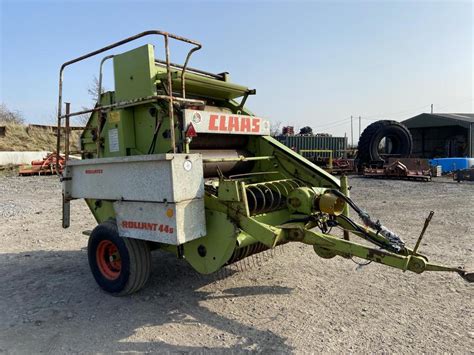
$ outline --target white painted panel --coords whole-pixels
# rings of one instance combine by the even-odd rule
[[[185,110],[185,127],[188,127],[191,123],[197,133],[209,133],[232,134],[259,135],[270,135],[270,124],[268,120],[255,116],[230,114],[221,112],[216,112],[196,110]]]
[[[204,194],[204,184],[202,159],[200,154],[160,154],[125,157],[93,159],[68,162],[65,172],[64,192],[68,198],[90,198],[108,200],[142,201],[157,202],[177,202],[186,201],[196,198],[202,198]]]
[[[196,199],[194,200],[177,203],[164,203],[134,202],[118,201],[114,203],[114,209],[116,213],[117,224],[119,229],[119,235],[125,237],[145,240],[174,245],[178,245],[201,237],[206,234],[204,199]]]

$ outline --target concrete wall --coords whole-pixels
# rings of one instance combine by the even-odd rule
[[[16,165],[23,164],[30,164],[32,160],[40,160],[44,158],[50,152],[44,151],[21,152],[10,151],[12,152],[0,152],[0,165],[5,165],[12,164]]]

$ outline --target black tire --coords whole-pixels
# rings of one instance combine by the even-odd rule
[[[115,296],[122,296],[134,293],[141,289],[146,283],[149,278],[151,270],[151,254],[147,241],[128,238],[123,238],[119,236],[116,223],[112,221],[107,221],[96,226],[89,237],[88,248],[88,257],[89,263],[93,276],[100,287],[105,291]]]
[[[383,157],[379,152],[378,148],[383,138],[390,138],[392,145],[391,153],[399,157],[409,157],[412,151],[413,141],[412,136],[408,128],[399,122],[387,120],[380,120],[369,125],[363,132],[359,140],[357,158],[359,166],[385,161]]]

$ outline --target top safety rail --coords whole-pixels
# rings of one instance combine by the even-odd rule
[[[186,99],[185,86],[185,74],[191,55],[196,51],[203,47],[199,42],[192,40],[166,32],[157,30],[149,30],[124,39],[66,62],[61,65],[59,76],[59,88],[57,124],[57,154],[59,158],[61,143],[61,139],[62,119],[66,119],[66,139],[65,150],[66,160],[69,153],[68,131],[69,121],[69,117],[110,109],[129,106],[141,103],[150,102],[162,99],[168,100],[169,104],[169,115],[171,131],[171,141],[173,153],[176,151],[176,147],[174,127],[174,118],[173,101],[177,101],[198,104],[203,104],[201,100]],[[66,102],[66,113],[62,114],[63,96],[63,75],[66,67],[97,55],[149,35],[154,35],[163,36],[165,48],[165,61],[158,61],[166,66],[167,74],[167,95],[155,95],[127,101],[117,102],[113,104],[105,105],[100,105],[100,100],[102,80],[102,66],[106,59],[113,58],[113,55],[106,56],[101,62],[101,68],[99,81],[98,104],[93,108],[70,113],[70,105]],[[178,65],[170,62],[169,38],[190,44],[194,46],[187,53],[184,65]],[[173,97],[172,84],[172,77],[171,68],[176,67],[181,68],[181,85],[182,97]]]

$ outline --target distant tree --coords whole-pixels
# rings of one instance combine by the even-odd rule
[[[99,89],[100,91],[101,95],[104,91],[103,87],[101,90],[99,87],[99,81],[97,77],[95,76],[94,76],[91,84],[88,88],[88,90],[87,90],[90,97],[94,104],[96,103],[99,96]]]
[[[92,102],[93,107],[96,103],[98,99],[99,95],[99,90],[101,95],[104,91],[107,91],[103,88],[105,87],[99,88],[99,82],[98,77],[94,76],[90,85],[87,90],[88,94],[89,95]],[[76,119],[81,126],[85,126],[87,123],[91,114],[90,113],[86,113],[86,114],[79,115]],[[81,110],[86,110],[89,108],[87,107],[82,107]]]
[[[277,136],[281,134],[280,125],[281,127],[281,122],[279,121],[275,121],[270,124],[270,135],[273,137]]]
[[[13,111],[9,109],[8,109],[6,105],[2,103],[1,105],[0,103],[0,122],[5,123],[10,123],[23,124],[24,122],[24,118],[20,111],[16,111],[18,110]]]
[[[313,131],[311,127],[307,126],[300,128],[300,133],[298,134],[303,135],[312,135],[313,133]]]

